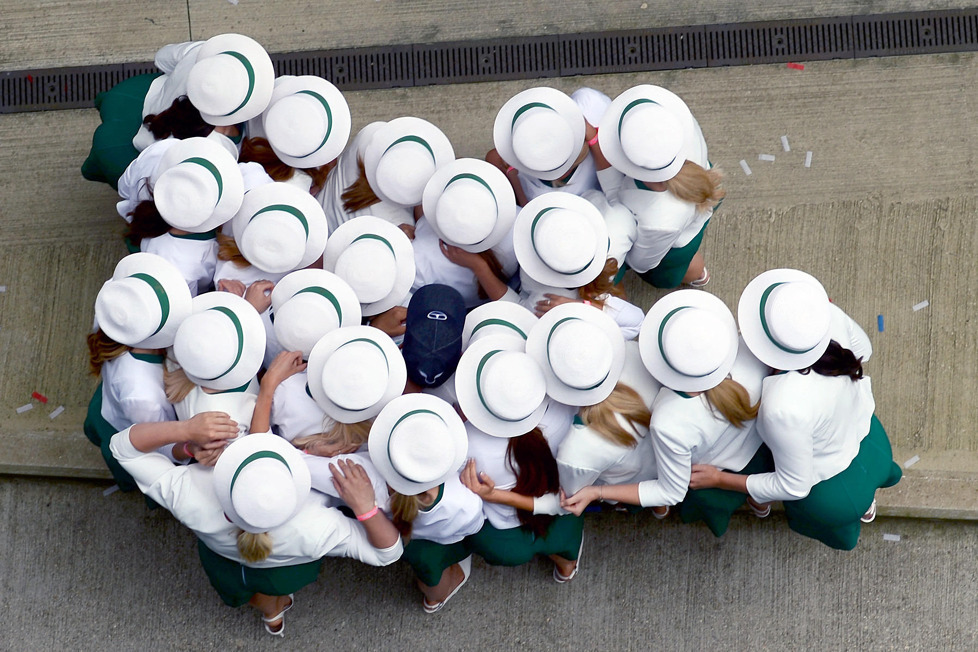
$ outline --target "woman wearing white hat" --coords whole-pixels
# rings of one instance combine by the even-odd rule
[[[109,448],[147,496],[163,505],[198,537],[198,549],[205,572],[224,602],[233,608],[249,604],[261,611],[265,629],[274,636],[284,636],[284,614],[294,606],[293,593],[317,579],[323,556],[347,556],[378,566],[393,563],[403,551],[400,536],[387,518],[377,510],[373,488],[360,466],[341,461],[332,471],[338,491],[357,516],[357,522],[322,504],[321,499],[310,493],[310,478],[300,452],[282,438],[269,434],[252,434],[227,445],[213,470],[202,465],[177,466],[153,451],[163,445],[193,443],[205,448],[220,448],[237,434],[239,426],[224,413],[200,413],[189,421],[152,424],[138,424],[113,436]]]
[[[770,470],[770,455],[753,428],[762,382],[767,370],[739,341],[735,320],[721,300],[703,291],[683,290],[667,295],[654,304],[645,321],[639,340],[642,361],[652,375],[663,384],[651,405],[651,441],[657,468],[657,477],[641,483],[604,488],[601,496],[644,506],[660,507],[655,516],[664,518],[670,506],[680,504],[680,516],[685,523],[703,519],[715,536],[722,536],[733,513],[748,497],[736,492],[712,490],[688,491],[692,464],[713,464],[743,475]],[[595,492],[592,487],[584,496],[571,496],[564,504],[576,511],[586,505]],[[770,514],[770,506],[755,503],[750,506],[758,516]]]
[[[719,186],[720,173],[710,169],[706,144],[698,124],[683,101],[665,88],[641,84],[617,96],[606,112],[592,145],[602,188],[613,204],[616,198],[633,213],[636,221],[635,239],[625,261],[646,281],[657,287],[668,288],[687,283],[695,287],[705,286],[710,278],[699,249],[705,227],[724,192]]]
[[[370,457],[390,487],[393,522],[407,542],[404,557],[415,571],[420,589],[424,595],[422,606],[426,613],[434,613],[442,609],[467,580],[471,571],[471,547],[466,538],[478,532],[483,524],[482,501],[461,484],[457,474],[465,459],[467,448],[465,427],[455,410],[445,401],[431,395],[415,393],[401,396],[390,402],[378,415],[370,430],[369,447]]]
[[[554,191],[583,195],[586,191],[599,189],[594,161],[590,154],[585,133],[598,125],[611,101],[605,94],[591,88],[580,88],[569,96],[554,88],[538,87],[522,91],[505,103],[496,116],[493,133],[495,148],[487,154],[486,159],[505,173],[513,187],[520,207],[541,194]]]
[[[165,260],[152,254],[136,253],[123,258],[117,265],[110,280],[100,289],[95,305],[97,330],[88,336],[90,370],[101,380],[90,402],[83,429],[90,440],[102,450],[103,456],[121,489],[128,492],[136,488],[132,480],[118,465],[108,449],[109,440],[116,432],[137,423],[175,420],[176,416],[164,390],[163,376],[164,350],[172,344],[178,326],[191,312],[190,292],[177,270]],[[165,451],[175,459],[186,460],[191,456],[187,451]]]
[[[738,318],[745,343],[760,361],[779,371],[763,380],[761,405],[757,421],[758,432],[773,454],[774,472],[745,476],[725,473],[711,466],[693,468],[692,486],[717,487],[747,493],[758,503],[783,500],[790,528],[836,549],[850,550],[857,544],[862,522],[871,522],[876,516],[875,490],[896,484],[901,476],[900,467],[893,462],[890,443],[876,415],[870,379],[863,375],[862,364],[873,352],[864,331],[829,300],[821,284],[813,277],[799,270],[777,269],[763,273],[750,282],[739,300]]]

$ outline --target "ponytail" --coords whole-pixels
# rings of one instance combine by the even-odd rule
[[[527,496],[538,497],[559,491],[559,478],[557,464],[547,442],[539,428],[535,428],[526,434],[509,439],[507,446],[507,462],[517,475],[517,480],[513,492]],[[516,510],[521,524],[527,527],[537,536],[543,536],[556,517],[548,515],[536,515],[523,510]]]
[[[650,410],[635,390],[620,381],[605,400],[597,404],[582,407],[579,412],[580,419],[596,433],[611,443],[623,447],[635,447],[641,435],[639,428],[649,429],[651,417]],[[619,421],[619,417],[625,420],[631,428],[624,427]]]
[[[239,162],[255,162],[260,164],[273,181],[284,182],[292,179],[297,169],[300,169],[312,178],[312,188],[322,188],[325,184],[326,178],[331,168],[330,164],[320,166],[312,168],[295,168],[281,161],[275,153],[267,139],[263,138],[248,138],[243,141],[239,158]]]
[[[237,548],[240,555],[243,560],[248,563],[258,563],[264,561],[271,554],[273,545],[272,538],[268,532],[258,533],[253,533],[241,530],[237,536]]]
[[[195,137],[206,137],[213,131],[214,127],[203,120],[199,111],[186,96],[181,96],[173,101],[170,107],[160,113],[148,115],[142,120],[157,141],[172,136],[179,139]]]
[[[718,385],[705,391],[705,396],[711,407],[736,428],[742,428],[744,423],[756,418],[760,402],[751,406],[749,392],[739,383],[728,376]]]
[[[417,517],[419,513],[421,505],[419,495],[405,495],[395,492],[390,495],[390,506],[392,513],[392,522],[404,539],[406,540],[410,537],[414,521]]]
[[[242,268],[246,268],[251,266],[250,262],[242,254],[233,237],[218,231],[216,236],[218,247],[217,259],[233,263],[237,267]]]
[[[164,390],[168,401],[172,404],[178,403],[185,399],[188,394],[196,387],[195,383],[189,379],[182,368],[178,368],[171,370],[164,364],[163,374],[164,384]]]
[[[358,175],[356,180],[349,186],[345,189],[341,195],[342,204],[345,211],[352,213],[366,208],[379,202],[379,198],[370,186],[366,176],[364,164],[361,158],[358,157],[357,161]]]
[[[608,258],[604,267],[597,277],[589,283],[578,288],[578,297],[585,301],[589,301],[598,308],[604,308],[604,298],[611,296],[621,297],[624,293],[621,287],[613,284],[619,270],[617,262],[614,258]]]
[[[715,167],[708,170],[687,159],[676,176],[665,182],[667,189],[679,199],[695,204],[698,210],[704,210],[709,209],[725,197],[725,191],[720,186],[722,175]]]
[[[132,219],[123,235],[126,240],[138,247],[143,239],[158,237],[168,232],[171,227],[160,214],[153,200],[145,200],[138,203],[130,215]]]
[[[101,369],[104,363],[120,356],[129,351],[130,347],[119,343],[113,340],[100,328],[87,336],[87,344],[89,351],[89,372],[96,377],[100,376]]]
[[[831,340],[826,350],[818,360],[810,367],[799,372],[806,375],[810,370],[820,375],[832,377],[837,376],[847,376],[855,382],[863,377],[862,358],[857,358],[852,351],[843,347],[838,342]]]

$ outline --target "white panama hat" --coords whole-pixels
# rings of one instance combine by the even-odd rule
[[[228,292],[215,291],[199,295],[193,299],[193,314],[184,319],[177,331],[173,345],[174,356],[190,380],[198,385],[215,390],[228,390],[240,387],[253,379],[263,363],[266,341],[266,332],[260,316],[251,304],[244,299]]]
[[[153,349],[170,347],[180,324],[192,312],[192,299],[188,285],[177,268],[163,257],[149,253],[134,253],[125,257],[117,264],[112,276],[99,291],[95,304],[96,327],[101,329],[113,340],[128,347]]]
[[[309,494],[311,486],[310,472],[299,451],[283,438],[270,433],[255,433],[236,439],[225,448],[214,467],[213,476],[214,488],[222,508],[230,521],[247,532],[262,533],[286,523],[300,510]]]
[[[517,217],[514,226],[514,248],[521,270],[539,283],[558,288],[577,288],[595,280],[605,266],[609,249],[609,238],[606,224],[600,210],[587,200],[569,193],[551,192],[536,197],[524,206]]]
[[[229,220],[240,209],[244,194],[244,181],[236,160],[227,150],[214,139],[195,137],[182,140],[169,147],[162,157],[151,179],[153,198],[160,215],[172,227],[194,233],[204,233],[217,228]]]
[[[342,423],[355,423],[375,417],[391,400],[403,393],[407,378],[405,363],[397,346],[387,334],[373,327],[357,325],[336,329],[323,336],[313,348],[308,360],[307,381],[310,394],[319,406],[333,419]]]
[[[547,392],[555,401],[574,406],[592,405],[606,399],[619,379],[624,363],[625,343],[621,330],[614,320],[597,307],[575,302],[560,305],[545,313],[531,331],[526,342],[526,351],[538,361],[547,379]]]
[[[270,103],[262,116],[263,131],[271,147],[281,161],[292,167],[305,169],[319,167],[337,158],[347,144],[351,131],[351,115],[349,107],[341,91],[328,81],[318,76],[305,75],[301,76],[281,76],[276,79]]]
[[[708,390],[716,386],[728,375],[736,359],[739,343],[736,321],[728,307],[718,298],[702,290],[686,289],[669,293],[657,301],[648,312],[640,331],[639,340],[642,359],[651,374],[665,386],[678,391],[696,392]]]
[[[378,415],[371,428],[368,443],[369,454],[375,466],[391,488],[404,495],[415,495],[437,486],[459,471],[467,454],[468,442],[464,424],[452,406],[443,400],[429,394],[411,393],[394,398]]]
[[[391,223],[381,218],[367,215],[357,217],[340,225],[328,239],[323,258],[323,268],[336,274],[350,285],[357,294],[364,316],[373,316],[400,304],[408,295],[414,282],[416,271],[413,247],[406,234]]]
[[[664,182],[676,176],[687,159],[691,158],[693,147],[696,143],[696,126],[694,118],[683,100],[673,93],[661,87],[650,85],[639,85],[625,91],[616,98],[606,112],[599,128],[598,134],[601,151],[614,168],[635,179],[646,182]]]
[[[187,79],[187,96],[206,122],[216,126],[227,126],[244,122],[261,114],[267,106],[272,96],[275,76],[274,67],[268,54],[258,42],[244,35],[230,33],[214,36],[198,48],[196,62],[191,69]]]
[[[328,226],[324,211],[318,200],[307,192],[292,184],[280,182],[262,184],[245,193],[241,206],[231,221],[232,232],[237,246],[247,261],[262,271],[273,273],[284,273],[306,267],[314,262],[322,255],[327,242]]]
[[[501,242],[513,226],[517,211],[514,189],[504,174],[496,166],[484,161],[468,158],[462,158],[449,163],[438,169],[427,183],[423,192],[422,203],[426,219],[439,238],[448,244],[476,254],[489,249]]]
[[[462,334],[462,343],[463,349],[471,343],[483,337],[488,336],[506,335],[517,338],[525,343],[529,333],[538,320],[535,314],[520,304],[508,301],[497,300],[485,303],[470,311],[466,316]]]
[[[565,175],[573,166],[584,147],[585,121],[580,107],[565,93],[549,87],[537,87],[520,92],[505,103],[497,114],[493,128],[493,140],[497,151],[502,159],[521,172],[543,180],[556,180]]]
[[[347,283],[333,273],[320,269],[303,269],[288,274],[276,284],[271,294],[274,333],[280,345],[287,351],[301,350],[304,359],[308,359],[314,345],[326,334],[338,328],[360,325],[361,319],[361,308],[357,296]]]
[[[547,381],[543,371],[535,359],[524,351],[524,341],[506,335],[484,336],[473,343],[463,353],[454,376],[457,400],[462,412],[471,423],[487,434],[498,437],[515,437],[526,433],[538,425],[547,407]]]
[[[371,188],[380,199],[405,207],[412,207],[421,203],[424,187],[436,170],[454,160],[455,154],[452,145],[443,132],[430,122],[416,117],[400,117],[386,123],[374,132],[366,149],[363,161],[368,182]]]
[[[795,269],[775,269],[764,272],[753,279],[744,290],[738,303],[738,320],[743,338],[750,351],[762,362],[775,369],[790,371],[805,368],[816,362],[826,350],[830,341],[831,307],[827,294],[819,281],[809,274]]]

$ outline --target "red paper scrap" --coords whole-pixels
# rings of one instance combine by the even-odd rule
[[[32,392],[32,397],[37,400],[41,402],[46,404],[48,402],[48,398],[42,394],[39,394],[41,393],[34,391],[36,392]]]
[[[29,83],[33,83],[34,79],[32,75],[28,74],[27,77],[27,79]]]
[[[791,69],[802,70],[806,67],[802,64],[794,63],[787,63],[787,67]]]

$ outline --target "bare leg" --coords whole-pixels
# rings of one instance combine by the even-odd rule
[[[687,270],[683,278],[682,283],[687,284],[693,281],[699,280],[703,278],[706,272],[705,261],[702,251],[698,251],[693,257]]]
[[[429,604],[433,605],[446,599],[451,592],[462,582],[464,575],[463,571],[460,565],[456,563],[451,566],[444,571],[438,584],[434,586],[428,586],[419,581],[417,583]]]
[[[555,564],[560,574],[565,577],[569,577],[574,571],[578,564],[577,560],[569,560],[561,556],[553,554],[548,556]]]
[[[272,596],[259,593],[255,593],[249,601],[249,605],[259,610],[266,619],[271,618],[281,613],[290,603],[291,599],[288,595],[284,596]],[[279,618],[276,620],[268,623],[270,629],[277,631],[281,626],[283,618]]]

